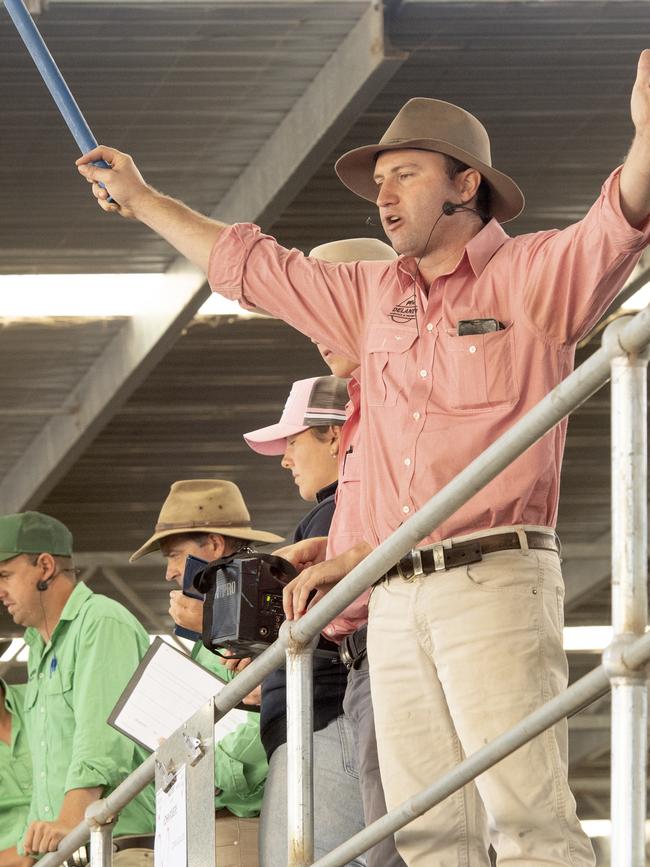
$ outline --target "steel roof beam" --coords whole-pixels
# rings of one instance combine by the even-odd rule
[[[215,217],[227,222],[252,220],[268,227],[278,217],[408,55],[388,51],[385,40],[382,3],[370,1],[368,8],[213,212]],[[50,418],[0,485],[0,501],[3,511],[10,512],[37,506],[66,472],[78,456],[170,348],[209,294],[203,274],[180,257],[161,278],[160,303],[156,310],[132,318],[98,358],[69,396],[70,413]]]

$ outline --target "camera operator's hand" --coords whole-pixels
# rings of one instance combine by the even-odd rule
[[[325,561],[326,550],[327,546],[327,536],[322,536],[305,539],[274,551],[275,555],[282,557],[288,561],[300,572],[308,567]]]
[[[239,658],[233,658],[225,661],[224,664],[227,669],[235,674],[240,672],[252,662],[252,658],[237,659]],[[261,706],[261,683],[247,695],[243,700],[243,704],[254,706]]]
[[[304,614],[307,608],[307,601],[311,592],[315,590],[322,596],[330,590],[370,553],[372,549],[368,543],[362,542],[337,557],[307,568],[301,574],[286,585],[283,590],[283,606],[285,614],[288,620],[297,619]]]
[[[170,599],[169,614],[177,625],[184,627],[198,633],[202,633],[203,623],[203,601],[185,596],[180,590],[175,590],[170,592]]]

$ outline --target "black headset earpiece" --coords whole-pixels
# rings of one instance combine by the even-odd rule
[[[36,583],[36,588],[39,592],[43,592],[47,590],[51,581],[52,581],[55,576],[53,575],[48,578],[40,580]]]

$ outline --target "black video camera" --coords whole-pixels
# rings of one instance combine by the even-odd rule
[[[226,648],[240,658],[258,655],[277,639],[284,616],[282,597],[282,588],[298,574],[290,562],[274,555],[249,551],[240,551],[209,563],[194,575],[193,585],[204,597],[202,640],[204,646],[213,652],[218,648]],[[320,656],[334,657],[339,655],[336,646],[322,638],[315,653]]]

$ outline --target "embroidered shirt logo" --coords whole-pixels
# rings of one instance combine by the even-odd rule
[[[417,310],[415,297],[411,295],[396,305],[389,314],[391,320],[397,323],[405,323],[416,319]]]

